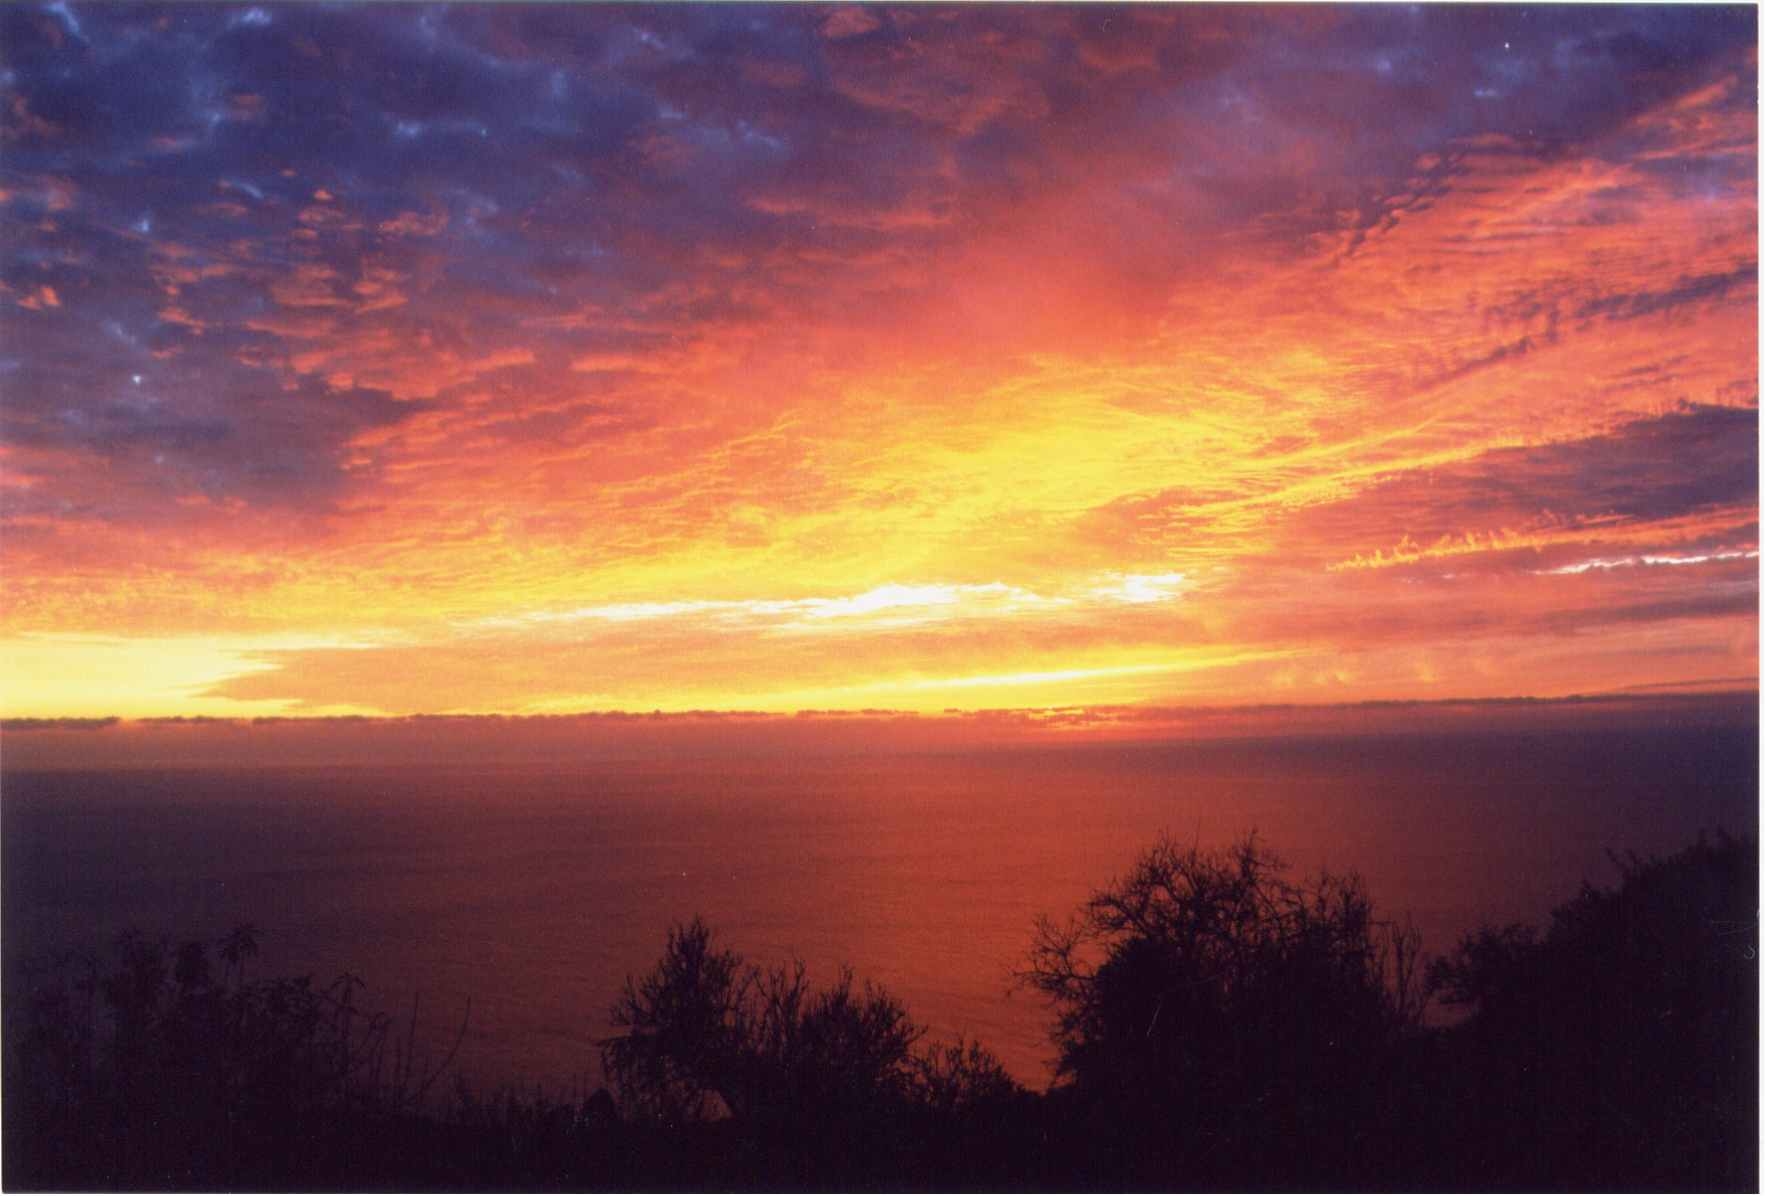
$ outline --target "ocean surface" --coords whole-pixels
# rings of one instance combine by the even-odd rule
[[[1048,1080],[1047,1010],[1031,992],[1011,990],[1040,915],[1064,916],[1161,833],[1216,847],[1254,831],[1299,873],[1358,870],[1383,914],[1412,918],[1434,952],[1480,921],[1543,920],[1586,881],[1615,880],[1610,852],[1668,853],[1717,828],[1756,834],[1759,748],[1756,727],[1232,743],[813,758],[653,759],[542,769],[287,769],[268,771],[6,772],[0,782],[6,961],[53,949],[96,949],[127,925],[179,938],[216,936],[244,921],[261,930],[260,974],[353,972],[367,981],[366,1003],[404,1015],[419,996],[419,1042],[443,1054],[472,1003],[456,1071],[478,1084],[539,1083],[555,1090],[599,1082],[596,1044],[623,979],[655,961],[671,922],[703,914],[727,945],[762,963],[800,957],[824,980],[843,963],[898,995],[933,1038],[978,1037],[1031,1085]]]

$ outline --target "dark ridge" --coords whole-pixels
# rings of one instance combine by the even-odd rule
[[[116,716],[90,718],[51,718],[17,717],[0,719],[0,732],[22,732],[48,730],[67,730],[82,731],[101,730],[117,725],[121,720]]]

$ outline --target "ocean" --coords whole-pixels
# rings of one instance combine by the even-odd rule
[[[6,772],[0,780],[6,964],[54,950],[95,950],[128,925],[176,939],[217,936],[246,921],[261,931],[257,974],[360,975],[367,1004],[406,1018],[415,999],[419,1043],[443,1055],[471,1007],[455,1071],[479,1087],[540,1084],[555,1092],[598,1084],[597,1043],[623,979],[655,962],[670,923],[702,914],[726,945],[763,964],[799,957],[824,981],[843,964],[898,996],[932,1039],[979,1038],[1027,1084],[1049,1079],[1048,1010],[1014,983],[1040,916],[1063,917],[1162,833],[1209,848],[1254,833],[1299,873],[1358,871],[1383,916],[1412,919],[1434,953],[1480,922],[1543,921],[1585,881],[1615,881],[1612,852],[1670,853],[1706,832],[1757,833],[1759,756],[1757,726],[1644,730],[1432,735],[903,754],[599,760],[567,766]]]

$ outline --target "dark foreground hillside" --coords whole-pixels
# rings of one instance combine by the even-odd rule
[[[619,993],[602,1058],[610,1090],[572,1100],[508,1091],[486,1097],[450,1083],[445,1059],[419,1060],[406,1025],[362,1008],[357,980],[256,979],[251,932],[178,947],[129,935],[106,961],[42,960],[7,983],[3,1178],[7,1189],[1286,1189],[1546,1189],[1757,1190],[1757,844],[1722,837],[1659,860],[1628,859],[1615,889],[1586,888],[1544,927],[1487,927],[1428,964],[1412,932],[1377,916],[1354,877],[1291,878],[1254,839],[1214,854],[1162,842],[1066,921],[1039,925],[1020,982],[1048,1000],[1060,1070],[1048,1093],[1020,1089],[979,1043],[929,1044],[893,997],[846,974],[819,988],[800,968],[760,969],[724,947],[700,921],[673,930],[654,969]]]

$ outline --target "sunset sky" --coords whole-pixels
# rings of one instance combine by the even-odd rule
[[[1354,702],[1754,688],[1758,672],[1757,37],[1752,7],[1050,7],[58,5],[0,10],[0,712],[11,717],[987,709]]]

